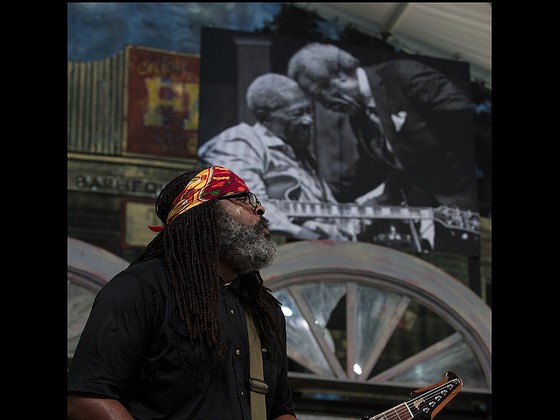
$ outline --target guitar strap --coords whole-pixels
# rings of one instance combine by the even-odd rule
[[[249,379],[251,391],[250,399],[251,415],[251,420],[266,420],[266,409],[265,396],[268,391],[268,385],[264,381],[261,344],[259,334],[251,313],[246,307],[245,312],[249,344],[250,364],[250,372]]]

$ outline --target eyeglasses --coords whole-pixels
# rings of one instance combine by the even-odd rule
[[[260,201],[253,192],[245,192],[243,193],[235,194],[227,196],[222,197],[219,199],[234,199],[241,202],[245,204],[249,203],[254,209],[262,203]]]

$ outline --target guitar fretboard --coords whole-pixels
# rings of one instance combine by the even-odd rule
[[[465,230],[474,233],[480,233],[480,220],[478,212],[467,211],[443,206],[435,208],[429,207],[412,207],[373,205],[362,206],[350,203],[343,203],[307,202],[276,200],[272,199],[268,201],[291,217],[306,218],[329,218],[352,219],[388,219],[411,220],[432,220],[440,223],[449,228]]]
[[[462,388],[463,383],[459,377],[449,371],[446,376],[456,376],[447,382],[442,382],[438,385],[431,387],[425,388],[427,391],[404,403],[398,405],[373,417],[367,417],[371,420],[409,420],[421,413],[427,416],[434,415],[454,397]]]
[[[401,404],[369,419],[374,420],[409,420],[413,418],[413,414],[408,408],[406,402]]]

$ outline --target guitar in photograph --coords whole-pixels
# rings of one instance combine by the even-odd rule
[[[392,206],[384,205],[362,205],[351,203],[308,202],[269,199],[268,202],[282,211],[289,217],[299,219],[327,219],[334,220],[341,229],[352,234],[354,240],[359,240],[367,242],[382,242],[383,238],[391,235],[391,228],[399,227],[399,234],[403,235],[410,232],[410,238],[402,240],[410,242],[412,247],[419,251],[434,248],[434,237],[436,230],[441,235],[456,241],[459,246],[465,246],[468,242],[474,246],[479,246],[480,229],[480,217],[478,212],[443,206],[435,207]],[[427,239],[428,247],[422,239]]]
[[[380,414],[373,416],[365,416],[360,420],[399,420],[422,419],[433,419],[437,413],[455,397],[458,392],[462,389],[463,383],[462,379],[454,372],[448,371],[443,377],[442,381],[417,390],[411,393],[412,398],[408,401],[398,405]]]
[[[291,217],[302,218],[323,218],[373,220],[378,219],[409,220],[431,220],[440,224],[444,227],[470,233],[479,234],[480,230],[479,214],[476,212],[443,206],[435,208],[429,207],[391,206],[381,205],[375,206],[371,205],[365,206],[349,203],[331,203],[323,202],[319,203],[269,199],[269,202],[277,207]]]

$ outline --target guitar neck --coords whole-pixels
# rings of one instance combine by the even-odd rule
[[[429,207],[413,207],[374,205],[365,206],[349,203],[307,202],[279,200],[270,199],[269,202],[278,208],[290,217],[305,218],[363,219],[431,220],[441,223],[446,227],[476,233],[480,233],[480,219],[478,213],[467,210],[462,210],[443,206],[435,208]]]
[[[369,420],[411,420],[414,416],[408,407],[406,403],[402,403],[397,406],[390,409],[380,414],[373,417],[369,417]]]
[[[437,383],[413,392],[416,396],[408,401],[400,404],[380,414],[373,416],[365,416],[361,420],[409,420],[420,414],[422,414],[432,419],[445,405],[449,403],[462,388],[463,384],[462,379],[453,372],[447,372],[443,380]]]
[[[411,207],[389,206],[362,206],[350,203],[307,202],[278,200],[270,200],[270,202],[292,217],[308,217],[341,218],[365,218],[402,219],[406,218],[425,219],[429,219],[433,218],[433,209],[429,207]]]

